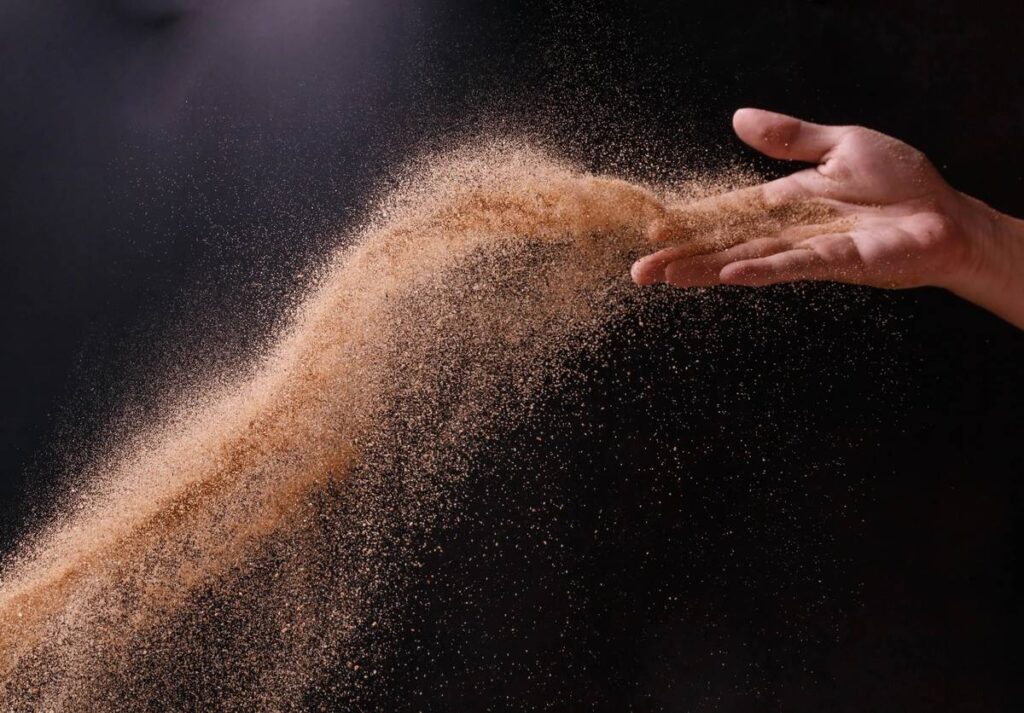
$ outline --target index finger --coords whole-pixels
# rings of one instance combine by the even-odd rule
[[[647,226],[647,237],[653,243],[677,243],[690,246],[690,255],[725,249],[750,239],[775,234],[786,227],[797,224],[822,223],[835,217],[835,210],[813,199],[827,195],[826,179],[814,169],[808,169],[767,183],[713,196],[689,203],[669,206],[662,216]]]

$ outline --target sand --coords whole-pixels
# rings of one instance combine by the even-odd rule
[[[342,695],[326,686],[356,689],[373,679],[381,645],[386,647],[389,609],[401,606],[402,582],[416,575],[407,544],[444,520],[448,493],[466,471],[475,448],[523,417],[537,397],[574,375],[567,365],[573,355],[600,348],[602,335],[617,316],[668,295],[666,291],[635,288],[627,275],[631,262],[648,250],[649,225],[669,218],[695,253],[720,248],[797,223],[826,222],[824,206],[770,207],[748,192],[743,198],[690,202],[722,187],[717,179],[683,187],[646,187],[611,177],[594,176],[521,141],[475,142],[451,152],[422,157],[404,171],[364,225],[338,240],[347,246],[329,258],[274,345],[255,353],[249,368],[228,377],[196,377],[171,395],[170,415],[135,432],[90,468],[84,487],[61,502],[60,515],[7,559],[0,580],[0,710],[127,711],[161,707],[278,710],[300,709],[310,700]]]

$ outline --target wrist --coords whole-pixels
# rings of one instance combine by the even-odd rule
[[[962,297],[996,313],[1021,327],[1024,316],[1024,221],[1010,217],[969,196],[958,194],[959,204],[958,222],[964,247],[961,258],[939,286],[943,287]]]

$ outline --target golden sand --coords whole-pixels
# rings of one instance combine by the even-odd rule
[[[681,195],[583,172],[526,144],[498,140],[424,158],[409,169],[369,220],[325,266],[287,328],[247,372],[183,387],[170,416],[136,434],[91,468],[85,492],[68,499],[59,517],[6,562],[0,581],[0,710],[147,711],[157,701],[170,708],[297,709],[307,697],[330,697],[326,685],[358,686],[373,675],[374,648],[402,579],[416,574],[400,556],[403,538],[416,537],[442,513],[446,493],[481,443],[528,411],[532,399],[568,376],[564,358],[599,346],[602,330],[617,315],[651,296],[628,281],[629,263],[647,250],[645,231]],[[782,213],[751,200],[670,212],[697,251],[723,247],[798,220],[822,217],[819,209]]]

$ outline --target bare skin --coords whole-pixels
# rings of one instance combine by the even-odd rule
[[[1007,216],[950,187],[922,153],[895,138],[861,127],[819,125],[775,113],[754,109],[740,109],[733,118],[734,131],[746,144],[771,157],[815,164],[789,176],[753,188],[768,205],[810,200],[825,202],[846,219],[844,226],[799,226],[744,242],[719,252],[691,256],[683,244],[687,236],[674,234],[671,218],[651,225],[648,232],[654,242],[680,242],[638,260],[630,270],[636,284],[647,285],[661,282],[685,288],[723,284],[757,286],[800,280],[827,280],[885,288],[942,287],[1024,329],[1024,221]]]

